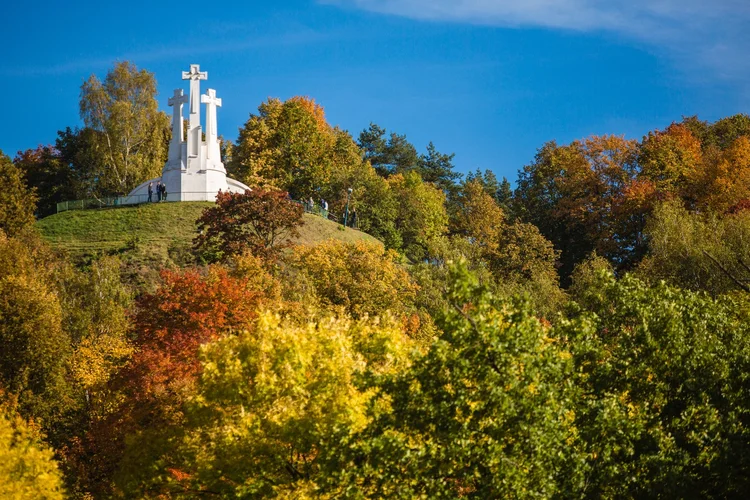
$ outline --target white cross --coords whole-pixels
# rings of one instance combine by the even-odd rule
[[[201,96],[201,103],[206,103],[206,132],[207,154],[207,159],[220,161],[220,152],[217,128],[217,115],[216,108],[222,106],[222,99],[216,97],[216,91],[213,89],[208,89],[206,94]]]
[[[168,105],[173,108],[173,122],[172,127],[173,137],[173,141],[177,142],[181,142],[183,138],[183,134],[182,105],[188,101],[188,97],[184,95],[184,91],[181,89],[175,89],[173,96],[168,99]]]
[[[182,80],[206,80],[208,77],[207,72],[201,72],[199,64],[191,64],[189,72],[182,71]]]
[[[201,72],[199,64],[190,64],[190,72],[182,72],[182,80],[190,80],[190,107],[189,111],[190,115],[189,126],[190,131],[200,126],[200,80],[206,80],[208,76],[207,72]]]

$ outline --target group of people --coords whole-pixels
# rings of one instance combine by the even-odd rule
[[[329,208],[328,203],[325,199],[320,199],[318,206],[311,196],[308,199],[303,201],[305,211],[318,214],[325,218],[328,218],[328,212]],[[347,220],[344,221],[348,227],[356,227],[357,221],[357,217],[356,210],[353,209],[347,213]]]
[[[320,210],[315,210],[316,206],[314,201],[312,197],[311,197],[304,202],[306,212],[307,211],[313,213],[317,212],[320,215],[326,218],[328,217],[328,204],[326,200],[322,199],[320,201]]]
[[[166,201],[167,197],[166,185],[159,181],[158,180],[156,187],[157,201],[162,201],[162,200]],[[153,182],[149,182],[148,189],[148,202],[153,202],[153,193],[154,189]]]

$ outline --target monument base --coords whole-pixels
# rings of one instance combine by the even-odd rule
[[[148,201],[148,184],[152,183],[153,192],[151,201],[157,201],[156,185],[160,181],[165,184],[167,196],[165,201],[209,201],[214,202],[219,191],[235,193],[243,193],[251,188],[238,181],[227,177],[225,173],[211,170],[193,173],[177,170],[172,170],[163,172],[162,177],[149,180],[136,187],[127,197],[133,203],[142,203]]]

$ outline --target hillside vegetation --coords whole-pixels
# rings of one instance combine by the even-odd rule
[[[44,238],[50,242],[54,248],[65,251],[76,261],[87,260],[96,255],[115,253],[134,253],[139,250],[157,260],[176,260],[190,250],[196,231],[196,221],[205,208],[211,206],[211,202],[184,202],[176,203],[148,204],[115,208],[64,212],[41,219],[37,224]],[[366,241],[378,242],[374,237],[311,214],[304,214],[304,224],[300,229],[300,237],[293,241],[298,244],[311,245],[330,239],[346,242]]]

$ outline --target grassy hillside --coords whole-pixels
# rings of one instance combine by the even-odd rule
[[[178,203],[147,204],[135,206],[64,212],[38,220],[38,226],[44,236],[54,247],[66,251],[75,261],[85,261],[97,255],[118,253],[129,259],[155,261],[173,261],[178,264],[188,260],[192,240],[196,233],[195,222],[204,208],[213,205],[208,202],[184,202]],[[369,235],[340,225],[317,216],[305,214],[301,235],[294,243],[311,245],[331,238],[349,242],[360,240],[379,241]]]

